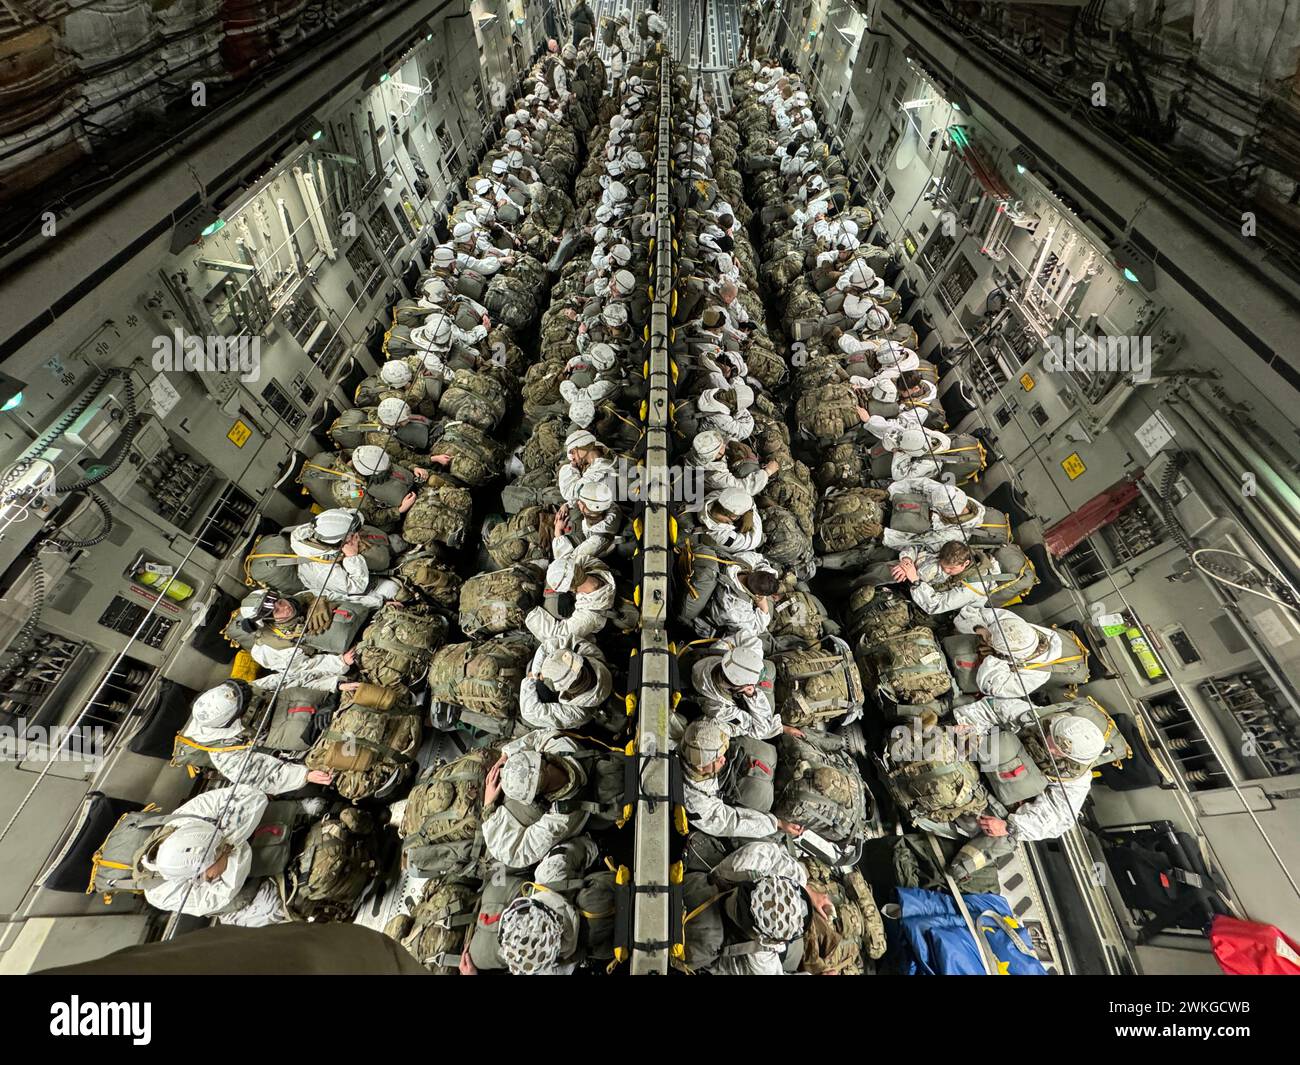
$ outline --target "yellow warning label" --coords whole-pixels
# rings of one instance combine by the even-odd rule
[[[1069,479],[1074,480],[1086,472],[1086,466],[1077,452],[1075,452],[1066,457],[1061,464]]]
[[[1031,374],[1025,373],[1019,377],[1019,382],[1025,391],[1031,391],[1035,386],[1035,381]]]
[[[227,434],[227,438],[238,447],[243,447],[251,435],[251,430],[246,424],[241,421],[237,420]]]

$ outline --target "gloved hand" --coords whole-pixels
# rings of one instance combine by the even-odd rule
[[[332,621],[333,612],[332,603],[320,596],[316,596],[312,601],[307,610],[305,620],[305,633],[312,636],[321,634],[329,628]]]

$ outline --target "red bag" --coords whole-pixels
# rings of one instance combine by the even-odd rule
[[[1214,918],[1210,932],[1210,938],[1217,961],[1225,973],[1231,975],[1300,975],[1300,946],[1274,926],[1240,920],[1229,916],[1219,915]]]

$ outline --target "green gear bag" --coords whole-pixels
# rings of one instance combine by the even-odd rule
[[[385,929],[385,934],[395,939],[427,969],[437,975],[454,975],[458,973],[460,957],[472,931],[479,904],[480,890],[476,882],[459,876],[427,881],[422,896],[410,915],[399,915]]]
[[[439,410],[441,414],[454,420],[464,421],[481,430],[492,432],[504,417],[508,403],[507,391],[500,380],[486,372],[461,369],[454,371],[452,380],[445,389],[439,401]]]
[[[882,493],[874,489],[852,488],[830,493],[822,499],[817,512],[817,541],[822,551],[830,554],[872,546],[879,540],[883,530],[884,509]]]
[[[775,796],[775,770],[778,759],[778,752],[775,746],[755,737],[739,736],[732,742],[723,771],[720,793],[729,804],[765,813],[771,811]]]
[[[544,574],[536,565],[520,563],[505,569],[482,572],[466,580],[462,586],[459,607],[459,625],[464,634],[471,637],[497,635],[513,630],[523,630],[526,616],[531,609],[541,604]]]
[[[439,544],[458,549],[464,543],[472,516],[473,498],[467,489],[444,484],[429,483],[418,489],[415,502],[406,513],[402,527],[402,535],[408,542],[424,546]]]
[[[802,393],[796,402],[795,419],[802,433],[818,444],[823,445],[832,444],[861,423],[856,409],[860,406],[849,383],[832,382]]]
[[[983,813],[988,806],[988,794],[981,780],[979,766],[958,753],[951,732],[947,728],[929,727],[905,737],[898,749],[898,757],[889,759],[881,776],[896,805],[910,816],[940,823],[948,823],[967,815]],[[915,738],[920,738],[921,751],[913,751]]]
[[[827,618],[825,608],[819,599],[811,593],[800,589],[784,593],[771,604],[768,634],[779,649],[811,648],[818,645],[831,622]]]
[[[421,549],[415,552],[405,554],[392,576],[402,585],[402,591],[395,597],[395,601],[407,604],[413,603],[430,605],[443,614],[452,614],[458,607],[462,579],[449,564],[442,560],[437,550]]]
[[[814,911],[810,915],[811,919],[804,937],[804,948],[799,971],[815,975],[833,972],[839,975],[859,975],[865,972],[867,961],[882,958],[887,948],[884,925],[869,884],[858,870],[836,871],[815,858],[804,857],[800,860],[807,873],[809,887],[830,897],[834,916],[829,919]]]
[[[874,679],[878,690],[896,703],[910,705],[929,703],[949,693],[954,688],[954,680],[948,669],[948,662],[931,629],[915,626],[889,636],[873,644],[866,642],[866,636],[860,639],[857,648],[857,656],[866,674]]]
[[[807,726],[820,725],[847,715],[855,716],[861,712],[865,698],[860,672],[849,645],[836,637],[830,637],[831,647],[780,652],[772,657],[777,671],[774,688],[777,708],[784,724],[802,728]]]
[[[301,850],[288,869],[288,909],[298,917],[313,920],[345,920],[351,917],[366,887],[378,873],[378,835],[375,831],[374,818],[369,812],[350,806],[339,813],[322,817],[308,831]]]
[[[328,730],[319,737],[305,759],[307,768],[334,772],[333,786],[343,798],[356,800],[370,797],[397,781],[415,765],[414,757],[422,739],[421,716],[404,689],[382,687],[364,682],[359,689],[343,693],[341,709],[331,719]]]
[[[392,602],[384,604],[367,625],[357,646],[356,659],[360,674],[365,680],[384,686],[415,685],[424,674],[435,649],[443,643],[448,633],[448,621],[433,610],[417,604],[400,605]]]
[[[500,753],[492,748],[477,748],[453,760],[427,770],[413,788],[404,805],[401,822],[403,866],[414,875],[428,877],[468,874],[475,871],[482,853],[481,827],[483,816],[483,798],[488,772]]]
[[[872,805],[867,787],[852,758],[843,748],[842,741],[833,735],[808,733],[802,737],[784,733],[777,738],[778,757],[775,794],[772,811],[779,819],[800,824],[834,843],[859,842],[868,837]]]
[[[506,452],[501,444],[475,425],[464,421],[451,421],[442,425],[439,438],[430,445],[431,452],[451,455],[452,461],[445,469],[457,480],[469,486],[482,486],[503,475]]]
[[[448,645],[435,652],[427,673],[431,697],[437,701],[460,707],[462,720],[490,731],[502,731],[512,723],[517,714],[519,690],[533,652],[531,639],[497,637],[491,640]]]
[[[490,528],[484,535],[484,548],[495,565],[505,567],[532,560],[549,559],[553,527],[554,509],[531,504]]]

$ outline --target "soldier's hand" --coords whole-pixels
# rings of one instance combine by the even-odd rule
[[[778,818],[777,821],[778,828],[783,832],[793,837],[797,837],[803,834],[804,827],[796,823],[784,821]]]
[[[341,547],[341,552],[344,557],[356,557],[360,552],[360,539],[359,535],[354,533],[345,540]]]
[[[979,828],[986,835],[992,837],[1002,837],[1008,835],[1008,826],[1005,820],[988,815],[980,815],[978,819]]]
[[[806,886],[806,890],[812,902],[814,909],[828,920],[834,919],[834,907],[828,895]]]
[[[482,316],[481,320],[483,325],[488,328],[491,328],[491,321],[489,315],[485,312]]]
[[[429,474],[429,470],[421,467],[412,467],[412,473],[417,482],[422,482],[427,481]]]
[[[460,955],[458,966],[459,973],[462,975],[478,975],[478,971],[470,957],[468,942]]]
[[[429,456],[429,462],[439,465],[448,465],[453,462],[454,456],[447,454],[438,454]]]
[[[312,770],[308,772],[306,780],[310,783],[325,785],[331,784],[333,780],[333,773],[326,770]]]
[[[305,616],[304,627],[307,635],[318,635],[326,631],[331,625],[333,618],[333,609],[329,601],[320,596],[315,596],[309,606]]]
[[[337,689],[342,692],[349,692],[357,690],[361,686],[361,682],[357,681],[348,681],[344,682],[340,682]]]
[[[868,421],[871,416],[869,411],[860,406],[855,409],[860,421],[864,423]]]
[[[764,467],[765,472],[770,476],[773,476],[780,471],[781,468],[780,463],[774,459],[767,462]]]
[[[403,498],[398,508],[400,514],[404,514],[411,509],[417,497],[416,493],[412,491],[407,493]]]
[[[783,733],[789,735],[799,738],[803,738],[805,734],[803,731],[793,726],[783,725],[782,728]]]
[[[340,656],[342,662],[349,668],[355,664],[356,654],[356,648],[350,648]]]

